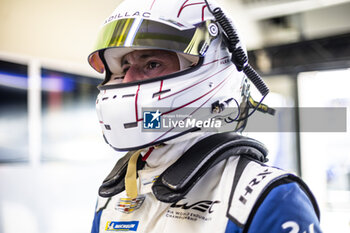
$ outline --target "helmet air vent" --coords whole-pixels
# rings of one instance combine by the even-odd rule
[[[134,94],[125,94],[127,95],[123,95],[122,98],[134,97],[136,95]]]
[[[154,93],[152,97],[153,98],[160,96],[160,95],[171,91],[171,89],[167,89],[165,90],[164,90]]]

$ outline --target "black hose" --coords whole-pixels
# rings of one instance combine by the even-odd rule
[[[232,55],[231,61],[234,63],[238,71],[243,71],[245,75],[249,78],[263,96],[265,96],[269,93],[269,89],[263,80],[260,76],[248,63],[248,58],[242,47],[236,47],[239,42],[239,37],[231,22],[228,17],[226,17],[221,8],[216,8],[213,10],[209,9],[210,11],[214,16],[219,25],[221,26],[227,37],[228,41],[228,48]],[[208,7],[209,8],[209,4]]]

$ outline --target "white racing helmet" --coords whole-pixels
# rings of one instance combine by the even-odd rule
[[[105,80],[98,87],[100,93],[97,98],[96,105],[99,121],[105,138],[108,144],[117,150],[133,150],[158,144],[191,132],[204,130],[204,125],[196,122],[201,121],[215,128],[217,122],[207,122],[217,120],[222,120],[229,115],[231,120],[237,118],[239,114],[239,106],[242,101],[243,85],[247,82],[244,73],[238,71],[235,65],[231,61],[231,54],[227,48],[223,35],[222,30],[204,2],[192,0],[169,0],[165,1],[149,0],[125,0],[117,8],[105,21],[101,29],[94,52],[90,54],[88,59],[91,66],[100,73],[106,72]],[[121,67],[121,58],[133,50],[154,49],[175,52],[178,56],[181,69],[177,72],[167,75],[144,80],[126,83],[122,82],[123,71]],[[173,123],[169,121],[175,116],[179,120],[184,122],[189,121],[187,125]],[[234,107],[236,111],[225,112],[224,107]],[[161,125],[160,117],[167,120],[168,125]]]

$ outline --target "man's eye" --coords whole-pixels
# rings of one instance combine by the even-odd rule
[[[123,74],[127,74],[126,73],[129,69],[131,67],[128,66],[126,67],[121,68],[123,69]]]
[[[160,67],[161,64],[157,62],[149,62],[147,66],[148,69],[154,69]]]

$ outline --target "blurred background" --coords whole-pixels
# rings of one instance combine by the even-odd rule
[[[119,155],[104,143],[95,112],[96,86],[102,78],[88,66],[87,57],[93,46],[100,25],[118,4],[119,0],[103,0],[99,1],[85,0],[0,0],[0,217],[0,233],[14,233],[20,231],[31,233],[78,233],[89,232],[93,216],[98,187],[114,165]],[[251,63],[267,82],[271,91],[265,102],[275,107],[345,107],[347,112],[350,104],[350,0],[217,0],[234,20],[247,46]],[[290,115],[276,114],[284,125],[287,121],[294,130],[267,133],[252,132],[246,133],[264,142],[270,149],[270,164],[290,170],[300,175],[308,183],[320,203],[323,232],[350,232],[350,143],[349,126],[337,132],[303,132],[303,115],[298,111]],[[348,113],[345,120],[349,122]]]

